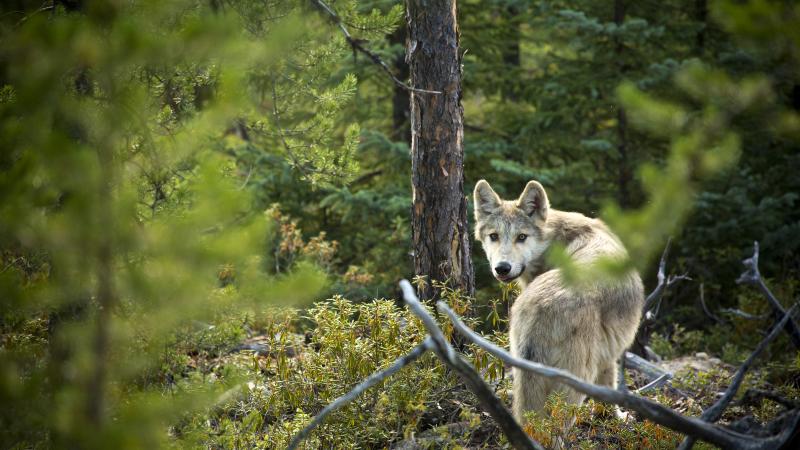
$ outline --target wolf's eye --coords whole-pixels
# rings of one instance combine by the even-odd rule
[[[500,238],[499,237],[497,233],[491,233],[489,236],[491,241],[495,242],[496,241]]]
[[[519,234],[517,237],[517,242],[524,242],[526,240],[527,236],[526,234]]]

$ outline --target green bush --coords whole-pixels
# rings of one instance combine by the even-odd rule
[[[210,419],[204,415],[197,415],[175,430],[181,441],[214,447],[284,448],[295,433],[326,405],[345,393],[373,372],[385,367],[423,341],[425,333],[420,322],[393,301],[385,300],[357,304],[339,297],[315,305],[302,317],[298,311],[283,311],[275,320],[264,323],[263,354],[243,353],[227,358],[225,364],[234,366],[247,380],[239,399],[211,413]],[[400,439],[417,429],[429,409],[451,389],[457,388],[458,382],[432,355],[428,355],[330,416],[305,444],[307,448],[377,446]]]

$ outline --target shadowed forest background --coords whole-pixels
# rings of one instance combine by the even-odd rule
[[[374,371],[405,354],[426,336],[423,326],[398,303],[397,280],[416,276],[413,255],[409,92],[354,45],[375,53],[401,82],[408,82],[405,4],[396,1],[190,0],[168,1],[7,1],[0,8],[0,411],[1,448],[140,448],[145,447],[282,448],[320,409]],[[503,198],[516,198],[529,179],[543,183],[554,208],[602,218],[623,240],[649,291],[655,286],[658,257],[671,237],[667,271],[691,277],[669,288],[636,353],[663,361],[676,375],[671,386],[646,395],[689,415],[700,415],[763,336],[776,314],[755,287],[735,283],[758,240],[761,276],[786,309],[798,300],[800,281],[800,9],[793,1],[566,1],[464,0],[458,4],[462,74],[464,195],[481,179],[487,179]],[[307,448],[503,448],[506,440],[455,375],[429,355],[328,418],[306,443]],[[675,448],[683,435],[643,420],[622,422],[582,407],[572,411],[554,398],[550,417],[532,417],[525,431],[547,444],[573,413],[579,421],[565,442],[576,448]],[[728,424],[746,417],[765,424],[800,397],[800,354],[785,334],[773,343],[744,381],[748,389],[774,392],[779,400],[741,401],[722,418]],[[417,277],[487,337],[507,347],[507,310],[516,293],[493,279],[479,244],[472,243],[475,294]],[[504,400],[508,400],[508,368],[479,348],[465,345],[463,351]],[[422,447],[402,447],[425,433]]]

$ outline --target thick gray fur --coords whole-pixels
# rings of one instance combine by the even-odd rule
[[[620,241],[603,222],[578,213],[559,211],[551,208],[544,188],[537,181],[530,181],[517,200],[503,201],[484,179],[476,184],[474,193],[476,228],[474,233],[486,252],[493,275],[501,281],[516,281],[522,291],[511,308],[510,327],[511,352],[515,357],[532,358],[537,362],[566,370],[589,382],[615,388],[617,381],[617,361],[632,343],[640,321],[644,298],[643,286],[639,274],[632,270],[618,278],[598,279],[570,286],[563,281],[560,269],[547,267],[546,252],[554,242],[562,243],[575,266],[588,266],[601,259],[627,258],[627,252]],[[513,414],[522,423],[527,411],[542,412],[548,395],[556,390],[564,391],[568,403],[580,404],[586,396],[556,382],[515,368],[513,372]],[[498,273],[495,269],[502,261],[512,266],[507,274]]]

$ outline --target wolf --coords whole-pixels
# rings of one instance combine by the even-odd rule
[[[514,302],[510,314],[510,346],[514,356],[566,370],[589,382],[614,388],[617,382],[617,361],[632,343],[639,325],[644,299],[642,280],[634,269],[619,278],[611,278],[572,285],[565,283],[560,269],[547,266],[545,257],[553,242],[562,244],[573,263],[579,267],[591,265],[602,258],[627,258],[627,252],[621,242],[602,221],[578,213],[561,211],[550,208],[547,194],[539,181],[528,182],[519,198],[511,201],[502,200],[485,180],[480,180],[474,188],[475,236],[482,244],[494,277],[503,282],[516,281],[522,291]],[[548,395],[554,391],[562,391],[569,404],[581,404],[586,396],[554,381],[513,368],[513,415],[522,424],[526,411],[542,412]]]

